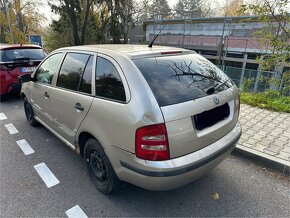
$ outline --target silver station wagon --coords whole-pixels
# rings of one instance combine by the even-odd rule
[[[30,125],[42,124],[67,145],[81,155],[85,159],[90,176],[96,188],[103,193],[109,193],[115,190],[125,182],[150,190],[166,190],[182,186],[193,181],[219,164],[234,148],[241,134],[241,127],[238,120],[240,106],[238,89],[230,79],[217,67],[209,61],[193,51],[178,48],[157,46],[150,47],[143,45],[88,45],[73,47],[61,48],[50,54],[38,67],[32,75],[23,75],[18,78],[22,83],[21,95],[24,102],[25,114]]]

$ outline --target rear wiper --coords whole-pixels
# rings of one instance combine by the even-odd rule
[[[213,93],[228,82],[230,79],[228,79],[223,82],[215,86],[211,87],[208,89],[207,88],[206,94],[210,95],[211,94]]]

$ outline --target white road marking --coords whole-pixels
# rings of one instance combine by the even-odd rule
[[[88,217],[78,205],[75,206],[65,212],[66,214],[69,218],[88,218]]]
[[[5,126],[7,130],[8,130],[10,134],[14,134],[19,133],[17,129],[16,129],[12,123],[8,123],[10,124],[6,124]]]
[[[49,188],[56,185],[60,183],[59,181],[50,170],[46,165],[45,163],[41,163],[34,166],[34,167],[37,172],[48,188]]]
[[[4,113],[0,113],[0,120],[4,120],[7,119],[6,115]]]
[[[16,142],[25,155],[27,155],[31,154],[35,152],[25,139],[20,140],[16,141]]]

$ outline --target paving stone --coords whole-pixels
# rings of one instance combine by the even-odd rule
[[[278,126],[279,127],[274,128],[273,130],[276,132],[280,132],[281,133],[285,131],[285,129]]]
[[[277,156],[277,157],[282,159],[285,160],[290,161],[290,153],[288,153],[281,151]]]
[[[250,135],[253,135],[257,132],[252,130],[253,129],[249,129],[244,132]]]
[[[252,136],[250,135],[245,132],[243,132],[241,136],[241,138],[246,140],[250,138]]]
[[[251,148],[252,146],[252,145],[246,142],[243,142],[243,143],[239,145],[247,147]]]
[[[288,142],[290,139],[289,137],[286,137],[282,135],[277,138],[280,140],[286,142]]]
[[[257,146],[251,147],[254,149],[261,152],[264,152],[264,149],[268,146],[264,146],[263,144],[258,143],[258,144],[255,145]]]
[[[273,136],[268,134],[265,138],[266,139],[270,141],[272,141],[276,139],[278,137]]]
[[[264,149],[264,150],[266,153],[271,152],[277,154],[282,150],[282,148],[278,146],[272,145],[270,145],[270,146]]]
[[[261,130],[256,133],[257,134],[263,136],[265,136],[269,134],[267,131]]]
[[[272,131],[270,133],[271,136],[276,136],[276,137],[282,134],[280,132]]]
[[[288,125],[283,124],[279,124],[278,127],[283,129],[287,129],[288,127]]]
[[[248,138],[250,139],[246,142],[252,145],[257,145],[255,144],[259,141],[253,138]]]
[[[258,141],[262,140],[265,136],[260,135],[256,134],[251,138],[257,140]]]
[[[264,153],[274,156],[278,155],[277,154],[277,152],[275,152],[271,151],[266,149],[268,148],[264,149]]]
[[[290,147],[286,146],[288,147],[285,146],[281,151],[285,152],[289,154],[290,154]]]
[[[269,140],[268,140],[264,138],[265,139],[263,139],[258,143],[261,144],[264,146],[268,146],[274,142]]]
[[[286,143],[286,142],[279,140],[278,141],[279,137],[277,140],[274,140],[273,145],[280,146],[278,147],[283,147]]]
[[[255,127],[260,129],[264,129],[262,128],[267,124],[257,123],[256,123]]]

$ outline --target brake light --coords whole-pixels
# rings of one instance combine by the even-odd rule
[[[170,51],[166,52],[161,52],[161,55],[165,55],[176,54],[180,54],[183,52],[181,51]]]
[[[169,150],[169,146],[166,127],[165,124],[154,124],[156,125],[151,125],[142,127],[137,129],[136,132],[136,137],[135,146],[136,156],[141,159],[157,161],[162,160],[168,160],[170,157]]]

